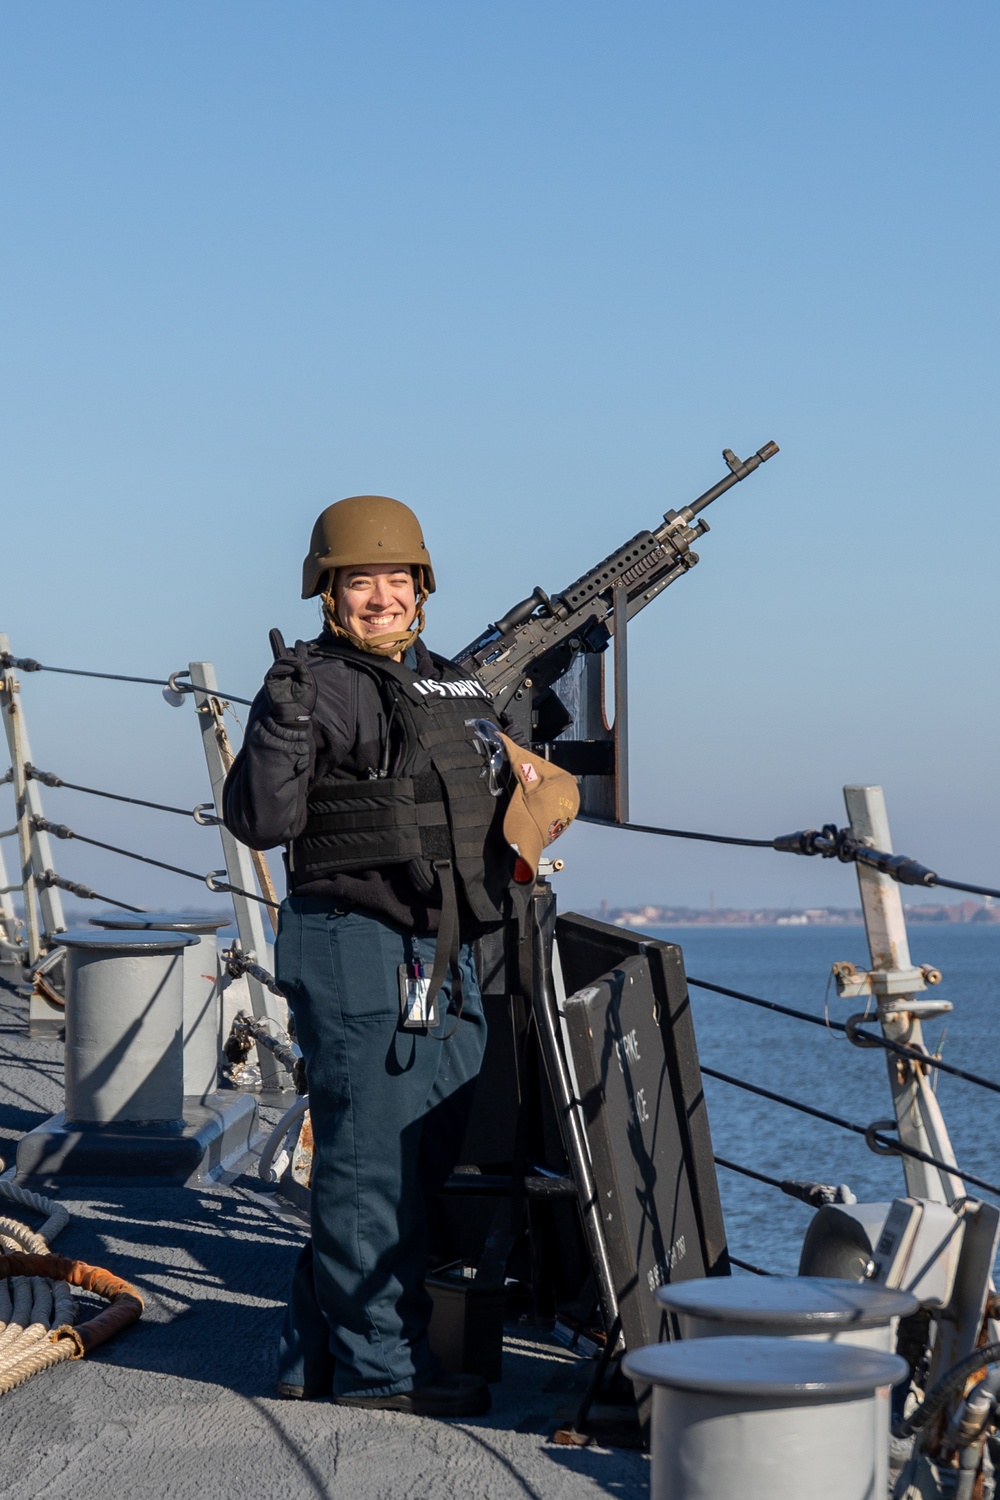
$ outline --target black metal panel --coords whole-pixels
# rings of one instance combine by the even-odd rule
[[[576,776],[604,776],[613,777],[615,769],[615,747],[612,739],[600,740],[576,740],[568,738],[555,740],[545,747],[550,761]]]
[[[571,914],[557,919],[556,936],[567,992],[566,1023],[584,1110],[608,1249],[615,1277],[626,1343],[631,1349],[660,1339],[663,1320],[654,1295],[659,1284],[713,1274],[728,1274],[729,1267],[708,1122],[680,948]]]

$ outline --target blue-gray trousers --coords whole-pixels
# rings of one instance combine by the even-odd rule
[[[440,1023],[435,1034],[401,1029],[398,968],[413,957],[413,938],[371,915],[339,912],[321,899],[291,897],[281,905],[275,973],[290,1002],[307,1073],[315,1148],[312,1182],[312,1235],[296,1266],[281,1342],[279,1376],[284,1382],[339,1394],[391,1395],[433,1379],[437,1371],[427,1337],[432,1302],[424,1287],[427,1256],[427,1207],[457,1162],[485,1044],[485,1023],[469,945],[462,948],[463,1013],[456,1030],[448,983],[439,998]],[[419,938],[419,956],[429,974],[434,961],[434,939]]]

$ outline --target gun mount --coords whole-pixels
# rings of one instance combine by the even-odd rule
[[[641,531],[563,591],[551,597],[538,586],[453,658],[457,666],[476,674],[492,694],[494,704],[517,722],[534,749],[580,778],[582,814],[622,822],[628,819],[627,750],[627,622],[700,560],[691,546],[710,529],[700,512],[780,450],[770,441],[744,462],[728,449],[722,451],[730,473],[683,509],[666,511],[660,527]],[[604,654],[614,636],[615,707],[613,723],[608,723],[604,707]]]

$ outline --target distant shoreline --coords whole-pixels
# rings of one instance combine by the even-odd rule
[[[649,904],[639,908],[612,907],[606,903],[583,914],[628,930],[646,930],[651,928],[724,929],[792,928],[798,930],[809,927],[838,928],[864,927],[861,908],[731,908],[709,909],[657,907]],[[907,924],[936,927],[972,926],[977,927],[1000,926],[1000,907],[981,901],[967,900],[947,905],[926,905],[905,904],[903,909]]]
[[[739,931],[776,929],[800,931],[810,929],[864,929],[864,922],[860,917],[855,920],[838,922],[827,922],[811,921],[804,923],[791,923],[688,921],[662,921],[639,925],[620,922],[610,923],[625,930],[641,931],[656,928],[682,928],[686,930],[735,930]],[[1000,923],[943,922],[937,919],[925,921],[907,914],[907,927],[924,926],[936,928],[973,927],[977,929],[999,927]],[[588,912],[583,914],[603,920],[598,913]]]

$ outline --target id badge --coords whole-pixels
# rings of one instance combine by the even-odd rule
[[[437,1026],[438,1022],[437,1000],[429,998],[431,979],[425,973],[422,965],[417,962],[401,964],[398,969],[400,994],[401,1022],[404,1029],[427,1030]]]

